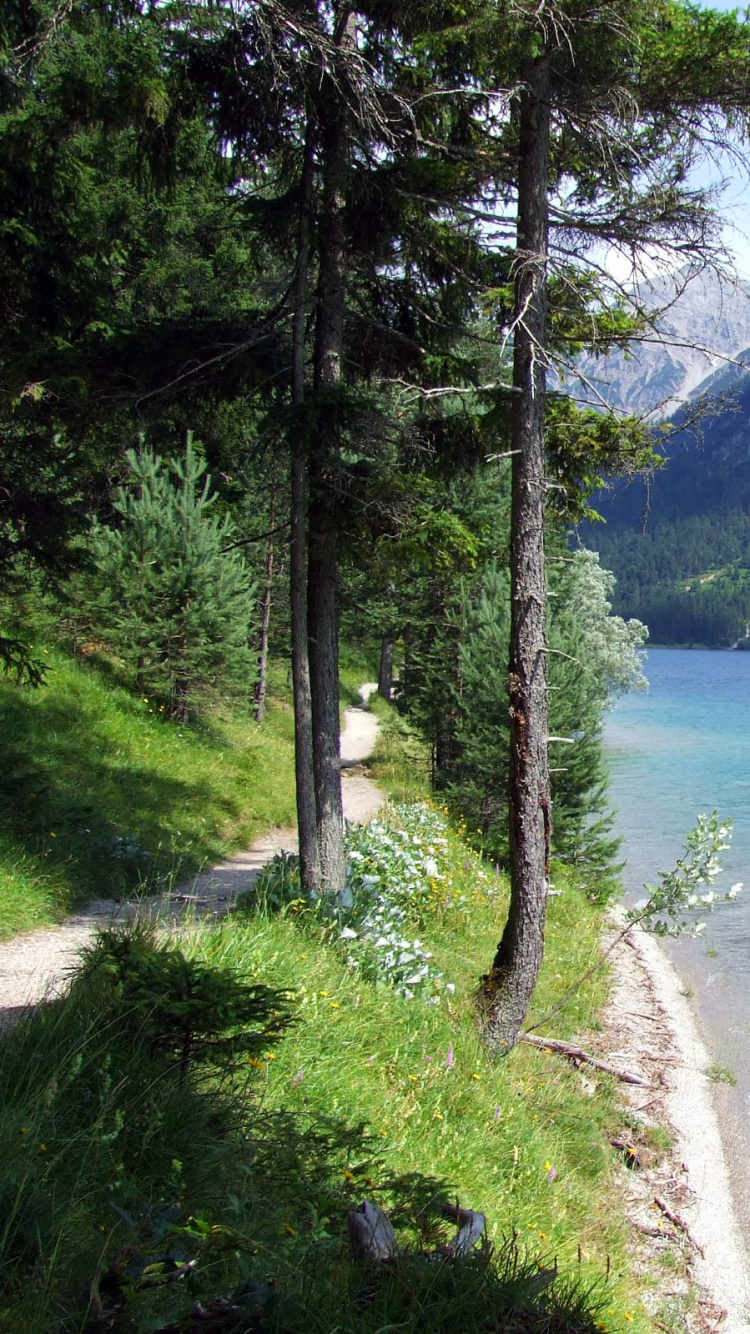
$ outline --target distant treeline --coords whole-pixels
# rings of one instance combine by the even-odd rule
[[[695,515],[679,519],[645,519],[641,529],[597,525],[587,528],[584,541],[599,550],[603,565],[615,573],[617,584],[612,604],[616,613],[625,617],[636,617],[648,624],[651,642],[666,644],[700,644],[724,648],[745,639],[750,621],[750,512],[744,508],[718,514]]]

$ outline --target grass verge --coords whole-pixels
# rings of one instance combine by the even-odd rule
[[[238,711],[189,729],[165,722],[156,703],[104,681],[92,667],[50,650],[44,656],[50,667],[46,685],[35,691],[24,690],[0,677],[0,726],[5,737],[0,785],[0,937],[53,921],[72,906],[93,898],[116,897],[141,884],[148,890],[172,877],[188,875],[248,843],[270,825],[294,822],[292,714],[279,689],[272,693],[267,720],[262,727]]]
[[[428,799],[430,795],[430,768],[428,748],[424,742],[402,717],[392,705],[375,694],[370,698],[370,708],[379,718],[380,730],[373,757],[368,765],[371,776],[388,794],[391,799],[398,802]]]
[[[197,1300],[219,1320],[218,1296],[236,1308],[236,1320],[210,1326],[243,1334],[382,1334],[383,1329],[446,1334],[582,1334],[651,1328],[627,1263],[625,1227],[617,1201],[617,1164],[607,1138],[622,1123],[616,1085],[609,1076],[584,1074],[544,1053],[521,1046],[499,1063],[490,1062],[478,1038],[474,1000],[478,977],[490,960],[506,902],[506,884],[470,850],[459,833],[450,833],[441,852],[446,877],[423,887],[416,923],[447,983],[439,1004],[402,999],[349,966],[336,939],[321,934],[316,916],[293,902],[279,912],[250,911],[183,937],[180,946],[209,979],[244,979],[290,992],[295,1025],[276,1043],[261,1041],[241,1065],[184,1069],[153,1036],[164,1007],[125,985],[110,964],[0,1045],[0,1141],[7,1173],[0,1269],[0,1329],[40,1334],[89,1330],[188,1332],[204,1327],[190,1316]],[[598,950],[600,914],[559,874],[536,1010],[543,1013],[585,970]],[[366,1197],[389,1211],[403,1249],[399,1262],[378,1271],[349,1257],[346,1214]],[[436,1214],[435,1201],[454,1198],[485,1213],[495,1251],[455,1265],[441,1257],[440,1247],[452,1235]],[[606,988],[601,973],[579,988],[555,1024],[556,1035],[572,1036],[593,1025]],[[170,1011],[179,1027],[183,1000]],[[163,976],[181,975],[173,960]]]

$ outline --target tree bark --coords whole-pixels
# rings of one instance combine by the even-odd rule
[[[311,217],[314,167],[314,139],[312,124],[308,119],[300,193],[297,259],[294,293],[292,368],[292,402],[295,409],[292,426],[291,467],[290,589],[293,699],[294,703],[296,800],[301,878],[302,889],[311,895],[320,890],[320,865],[317,837],[317,822],[313,762],[313,738],[308,633],[307,583],[308,579],[308,542],[307,533],[309,490],[308,470],[309,458],[308,434],[301,421],[301,411],[305,398],[305,340],[307,289],[311,244]]]
[[[389,702],[392,698],[395,637],[391,631],[383,636],[381,643],[380,659],[378,677],[378,695]]]
[[[308,618],[313,734],[313,759],[322,891],[342,891],[345,883],[344,829],[341,785],[337,592],[338,576],[338,521],[336,496],[340,438],[340,413],[347,263],[345,200],[351,146],[350,113],[332,77],[325,76],[322,90],[321,129],[323,193],[319,227],[319,262],[314,369],[316,421],[311,437],[308,592]],[[356,38],[354,15],[345,10],[337,26],[336,41],[340,49],[353,49]]]
[[[548,710],[546,668],[546,591],[543,523],[545,494],[544,449],[547,245],[550,113],[548,60],[541,56],[529,64],[519,103],[519,158],[512,423],[511,582],[511,622],[509,676],[511,735],[508,797],[511,870],[511,896],[509,914],[490,974],[484,980],[486,1040],[495,1052],[506,1052],[515,1045],[525,1018],[543,958],[551,825],[548,760]]]
[[[258,676],[254,690],[256,722],[262,723],[265,715],[265,707],[270,618],[274,569],[275,541],[275,527],[277,490],[275,486],[272,490],[269,508],[269,533],[265,564],[263,596],[261,606],[261,625],[258,646]]]

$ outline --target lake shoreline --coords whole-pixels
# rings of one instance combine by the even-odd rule
[[[684,1330],[704,1334],[721,1327],[722,1334],[746,1334],[750,1326],[750,1259],[747,1232],[743,1235],[741,1202],[734,1199],[728,1162],[736,1161],[738,1147],[717,1103],[717,1087],[705,1073],[712,1062],[678,973],[656,940],[639,929],[632,929],[611,955],[613,990],[605,1021],[605,1034],[612,1063],[648,1078],[649,1088],[627,1086],[625,1092],[635,1123],[669,1130],[674,1143],[665,1153],[651,1154],[644,1148],[638,1171],[626,1167],[623,1184],[634,1249],[656,1278],[655,1313],[663,1299],[663,1253],[671,1248],[684,1267],[682,1285],[676,1280],[674,1298],[685,1303]],[[690,1303],[690,1285],[698,1287],[698,1302]]]

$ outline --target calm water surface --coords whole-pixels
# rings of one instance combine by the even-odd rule
[[[681,975],[694,992],[697,1012],[715,1060],[731,1068],[739,1081],[735,1094],[723,1094],[723,1116],[735,1122],[733,1132],[750,1145],[750,652],[651,649],[645,666],[650,691],[621,699],[608,718],[605,734],[612,798],[627,864],[624,875],[629,898],[641,897],[644,884],[654,880],[659,870],[670,869],[684,847],[684,838],[699,813],[715,810],[734,821],[732,848],[724,857],[724,871],[713,887],[724,891],[737,880],[744,881],[745,891],[735,903],[720,905],[708,921],[706,938],[699,942],[679,941],[668,950]],[[744,1215],[750,1223],[750,1201]]]

